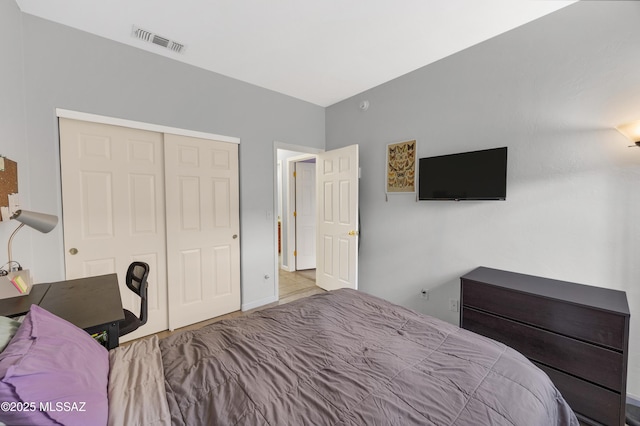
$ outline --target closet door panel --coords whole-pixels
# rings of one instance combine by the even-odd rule
[[[66,279],[70,279],[114,273],[118,274],[123,307],[138,315],[140,308],[140,299],[125,286],[126,269],[133,260],[148,262],[151,268],[149,276],[149,312],[147,324],[122,339],[126,341],[164,330],[168,328],[164,179],[163,134],[124,127],[60,118],[60,142],[63,209],[63,223]]]
[[[238,151],[237,144],[165,134],[165,177],[167,208],[167,242],[169,289],[169,328],[174,329],[215,317],[240,309],[240,265]]]

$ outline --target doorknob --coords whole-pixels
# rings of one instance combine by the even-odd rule
[[[354,230],[350,230],[352,231],[349,231],[348,235],[350,236],[354,236],[358,235],[358,232]]]
[[[78,252],[79,251],[75,248],[71,248],[69,251],[70,254],[72,255],[76,255]]]
[[[236,235],[235,233],[232,237],[233,239],[237,239],[238,237],[237,233]]]

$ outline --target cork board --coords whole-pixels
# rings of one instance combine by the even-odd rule
[[[4,165],[4,170],[0,170],[0,207],[8,207],[9,203],[8,199],[8,195],[14,193],[18,193],[18,182],[17,163],[6,158],[2,158]]]

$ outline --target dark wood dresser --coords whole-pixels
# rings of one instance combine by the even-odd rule
[[[461,327],[501,342],[519,351],[546,372],[584,425],[624,425],[625,413],[628,346],[630,313],[625,292],[481,267],[461,277]]]

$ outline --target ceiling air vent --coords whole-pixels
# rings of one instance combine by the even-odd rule
[[[164,37],[158,35],[149,31],[133,26],[132,32],[132,36],[146,42],[155,44],[162,47],[173,51],[179,53],[183,53],[185,49],[185,45],[181,43],[176,42]]]

